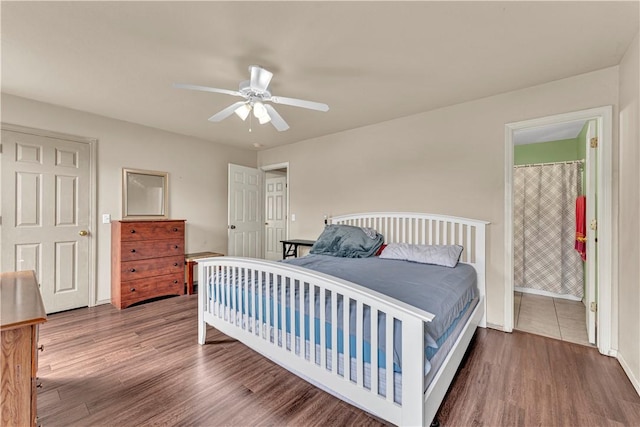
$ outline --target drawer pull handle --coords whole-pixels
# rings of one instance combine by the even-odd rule
[[[178,230],[178,228],[174,227],[173,230],[175,232],[179,231]]]
[[[174,266],[178,266],[179,264],[178,263],[174,263]]]
[[[178,249],[179,247],[180,246],[176,245],[175,244],[174,249]]]
[[[38,345],[37,349],[42,352],[44,351],[44,346],[43,344],[39,346]]]
[[[132,234],[136,232],[135,229],[133,229],[130,231]]]
[[[131,253],[135,253],[136,251],[136,249],[131,249]]]
[[[135,288],[131,288],[130,290],[131,292],[135,292]]]
[[[137,270],[135,268],[131,268],[130,271],[130,272],[134,272]]]
[[[173,283],[176,284],[178,283],[178,280],[174,280]]]
[[[41,389],[43,388],[43,386],[41,382],[38,382],[36,386],[36,388]]]

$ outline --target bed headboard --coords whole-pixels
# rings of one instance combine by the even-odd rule
[[[376,212],[374,213],[363,213],[335,216],[329,219],[331,224],[342,224],[373,228],[383,235],[386,243],[400,243],[442,245],[458,244],[464,247],[460,261],[471,265],[476,268],[479,292],[486,304],[486,226],[490,222],[472,219],[432,214],[391,212]],[[481,326],[485,326],[484,318]]]

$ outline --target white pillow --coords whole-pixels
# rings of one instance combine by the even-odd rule
[[[385,248],[380,255],[379,258],[403,260],[421,263],[439,265],[449,267],[455,267],[459,261],[463,248],[461,245],[419,245],[403,243],[390,243]]]

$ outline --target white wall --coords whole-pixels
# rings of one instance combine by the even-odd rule
[[[164,171],[169,172],[169,218],[186,219],[186,252],[195,252],[207,250],[225,253],[227,248],[227,166],[229,162],[252,167],[256,166],[256,152],[227,146],[92,114],[13,96],[2,93],[2,122],[98,139],[97,158],[97,230],[92,230],[92,234],[97,240],[97,300],[104,303],[110,299],[110,225],[101,223],[101,214],[110,214],[113,220],[121,218],[121,171],[123,167]]]
[[[620,64],[619,106],[620,140],[619,172],[620,176],[619,230],[619,320],[618,355],[622,365],[640,394],[640,224],[640,110],[639,106],[640,54],[638,34]]]
[[[488,322],[499,328],[503,326],[505,281],[504,272],[504,204],[505,124],[545,116],[607,105],[617,105],[618,81],[618,67],[606,69],[545,84],[331,135],[258,152],[258,165],[290,162],[290,211],[298,220],[291,223],[290,238],[316,238],[322,230],[324,213],[333,215],[365,211],[413,211],[448,214],[491,221],[488,231]],[[614,143],[617,144],[617,123],[614,123]],[[617,191],[617,176],[613,183],[615,195]],[[617,145],[612,151],[617,158]]]

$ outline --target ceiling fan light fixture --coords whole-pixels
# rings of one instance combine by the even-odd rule
[[[263,116],[258,117],[258,120],[260,124],[265,124],[270,122],[271,120],[271,118],[268,114]]]
[[[259,102],[255,102],[253,106],[253,110],[254,116],[258,119],[260,124],[263,124],[268,123],[272,120],[268,112],[263,103]]]
[[[253,108],[254,116],[259,119],[260,118],[265,116],[268,115],[268,114],[264,105],[262,102],[255,102],[253,106]]]
[[[236,115],[242,119],[244,122],[250,113],[251,109],[251,108],[248,104],[245,103],[239,107],[234,111]]]

